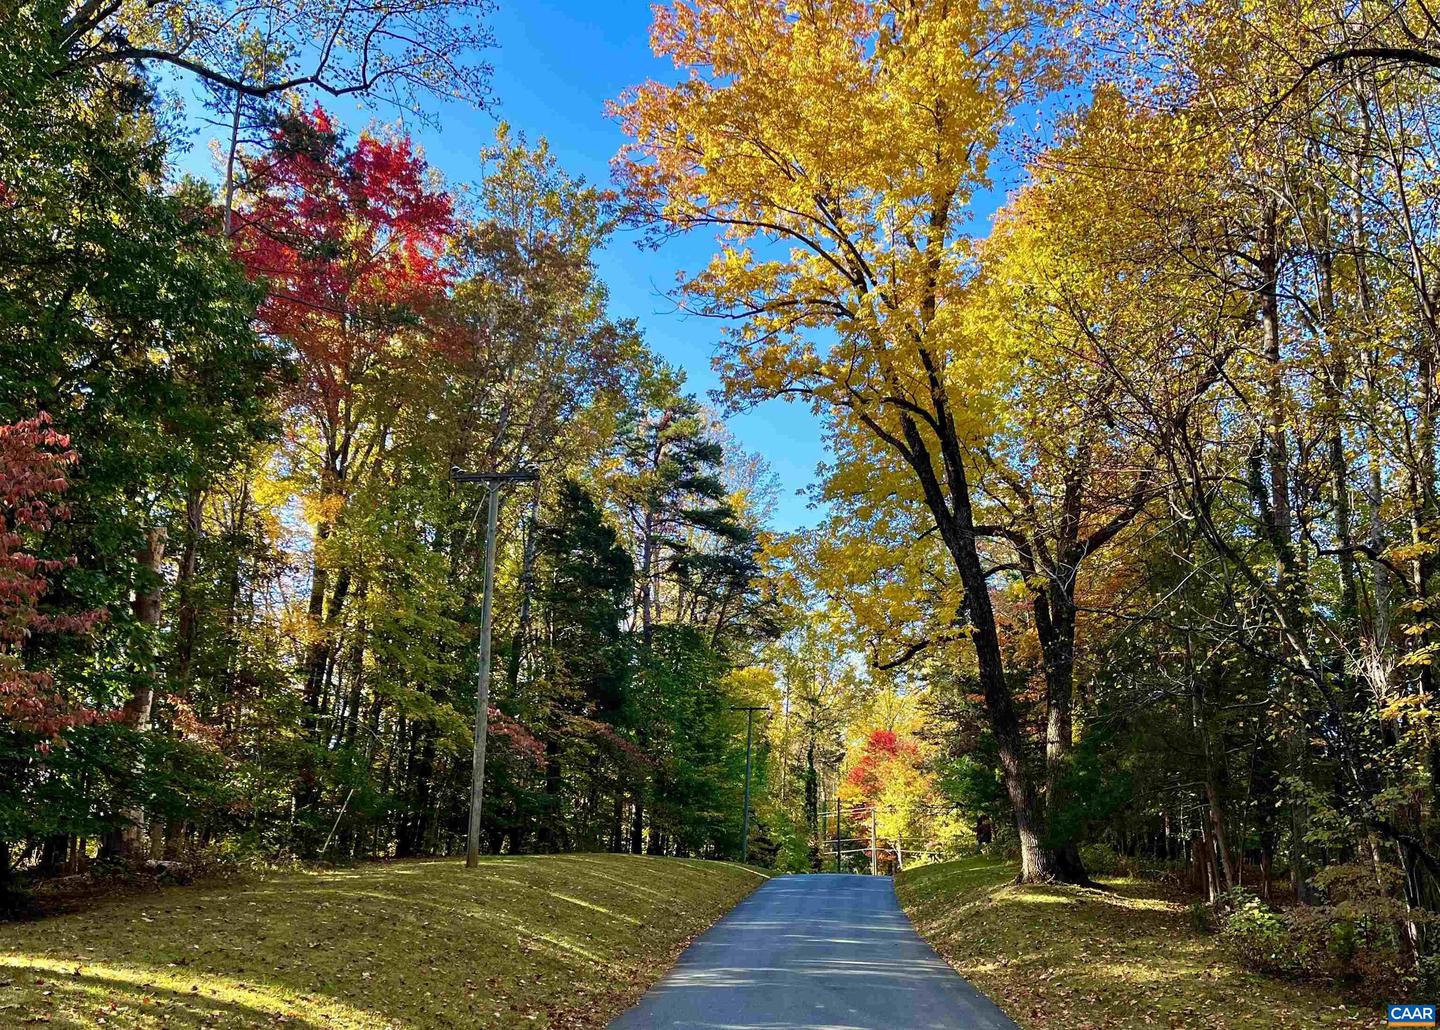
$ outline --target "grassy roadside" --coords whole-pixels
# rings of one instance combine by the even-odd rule
[[[1382,998],[1360,1007],[1318,987],[1283,982],[1241,970],[1213,940],[1191,928],[1184,906],[1155,884],[1143,881],[1112,881],[1105,892],[1060,886],[1014,886],[1015,866],[981,857],[904,871],[896,880],[898,899],[921,933],[960,973],[989,995],[1026,1030],[1097,1030],[1105,1028],[1204,1027],[1213,1030],[1289,1028],[1373,1028],[1383,1022]]]
[[[475,1028],[600,1028],[658,978],[688,942],[763,881],[763,875],[741,866],[712,862],[589,854],[487,858],[471,873],[458,861],[396,863],[323,873],[282,875],[236,885],[176,889],[110,902],[90,911],[0,927],[0,1026],[46,1025],[65,1028],[288,1027],[346,1030],[467,1026]]]

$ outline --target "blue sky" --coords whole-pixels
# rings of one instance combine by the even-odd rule
[[[438,127],[410,126],[431,161],[454,183],[476,179],[477,156],[502,118],[534,141],[543,135],[566,170],[603,185],[609,182],[609,160],[624,141],[617,125],[605,116],[604,105],[627,87],[648,79],[673,76],[673,66],[652,56],[649,45],[650,5],[642,0],[504,0],[492,21],[498,47],[487,55],[494,68],[494,108],[485,112],[452,102],[439,108]],[[707,260],[713,241],[699,237],[673,242],[658,251],[639,249],[633,232],[619,233],[599,258],[599,272],[611,291],[612,315],[638,319],[652,348],[686,373],[690,389],[703,396],[718,385],[710,364],[719,327],[704,320],[680,316],[663,293],[674,285],[677,268],[696,268]],[[776,401],[726,420],[744,448],[764,455],[782,483],[776,527],[790,530],[816,521],[818,516],[799,493],[815,480],[815,469],[826,455],[819,420],[803,405]],[[394,111],[361,109],[351,101],[332,101],[326,106],[356,129],[375,119],[393,120]],[[977,203],[977,214],[988,215],[1000,198],[998,193]],[[204,147],[197,147],[191,158],[205,159]]]
[[[653,57],[649,45],[650,5],[637,0],[586,3],[581,0],[525,0],[502,5],[493,22],[499,48],[493,52],[495,115],[447,109],[440,131],[419,133],[432,160],[454,178],[467,178],[478,146],[488,138],[498,115],[533,138],[544,135],[567,170],[601,183],[609,182],[609,161],[624,141],[618,126],[605,115],[604,104],[630,85],[674,74],[671,64]],[[611,291],[613,315],[638,319],[652,348],[686,373],[690,388],[703,395],[719,385],[710,367],[718,327],[708,321],[680,316],[664,294],[673,286],[677,267],[698,268],[709,255],[711,241],[701,238],[672,242],[657,252],[638,248],[634,234],[622,231],[599,258],[599,272]],[[813,481],[824,451],[818,420],[803,405],[775,402],[726,420],[743,446],[764,455],[782,482],[777,518],[780,528],[791,529],[816,520],[799,491]]]

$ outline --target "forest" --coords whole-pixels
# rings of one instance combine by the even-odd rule
[[[87,29],[61,4],[24,5],[3,56],[4,470],[3,849],[8,867],[73,872],[92,862],[190,854],[326,858],[446,854],[465,847],[484,530],[479,488],[451,481],[450,468],[538,468],[540,486],[519,485],[504,496],[484,835],[489,851],[647,849],[684,855],[733,850],[741,800],[728,678],[774,629],[759,562],[769,482],[631,325],[611,319],[589,256],[615,224],[605,192],[566,174],[547,151],[500,130],[482,145],[476,183],[464,192],[442,181],[401,130],[350,133],[280,80],[297,77],[304,25],[239,34],[217,24],[209,96],[228,129],[218,182],[168,176],[167,132],[143,63],[98,50],[135,12],[97,8]]]
[[[489,855],[600,851],[745,860],[776,871],[887,870],[979,852],[1014,857],[1019,881],[1085,885],[1117,872],[1171,877],[1254,967],[1293,976],[1323,965],[1440,984],[1440,736],[1435,665],[1440,657],[1440,13],[1427,2],[675,0],[655,7],[650,41],[661,70],[612,97],[605,113],[623,137],[607,184],[569,171],[547,144],[497,120],[464,182],[440,174],[408,128],[443,100],[491,108],[492,9],[486,0],[382,0],[360,7],[253,0],[0,0],[0,631],[0,897],[17,912],[46,878],[178,865],[325,863],[463,854],[469,817],[484,569],[484,491],[452,471],[538,473],[500,490],[481,838]],[[705,392],[613,308],[596,256],[613,247],[664,248],[683,236],[706,253],[670,293],[722,384]],[[726,419],[787,401],[812,413],[827,455],[809,485],[784,482]],[[178,158],[199,119],[213,136],[207,175]],[[810,524],[780,520],[777,499],[805,487]],[[365,126],[337,110],[376,103]]]

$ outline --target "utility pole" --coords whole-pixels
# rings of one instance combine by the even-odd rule
[[[768,706],[743,706],[730,709],[734,711],[745,711],[747,715],[747,736],[741,837],[740,860],[743,865],[748,857],[748,832],[750,808],[751,758],[753,719],[755,711],[769,711]]]
[[[877,813],[876,804],[872,802],[871,809],[871,876],[878,875],[877,830]]]
[[[837,806],[836,819],[835,850],[835,873],[841,873],[841,800],[838,790],[838,766],[837,768],[837,781],[836,802]]]
[[[486,488],[487,521],[485,542],[478,678],[476,699],[471,801],[468,830],[466,864],[469,869],[478,866],[480,829],[488,726],[488,704],[491,673],[491,646],[492,602],[499,489],[504,484],[539,481],[537,470],[524,468],[502,473],[474,473],[451,467],[451,480],[456,483],[483,483]]]

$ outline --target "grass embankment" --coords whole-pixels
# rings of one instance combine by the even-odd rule
[[[1360,1007],[1316,986],[1289,983],[1244,971],[1209,937],[1192,928],[1184,903],[1153,882],[1133,880],[1106,881],[1107,891],[1050,885],[1014,886],[1015,865],[988,859],[971,859],[908,870],[897,879],[897,896],[923,936],[963,975],[991,997],[1026,1030],[1098,1030],[1102,1028],[1204,1027],[1210,1030],[1287,1027],[1374,1027],[1382,1016],[1381,999]]]
[[[757,886],[763,875],[740,866],[710,862],[603,855],[488,857],[474,872],[455,861],[398,863],[322,873],[280,875],[242,884],[177,889],[105,903],[91,911],[0,927],[0,1026],[143,1028],[176,1027],[436,1028],[600,1027],[639,996],[670,964],[688,942]]]

